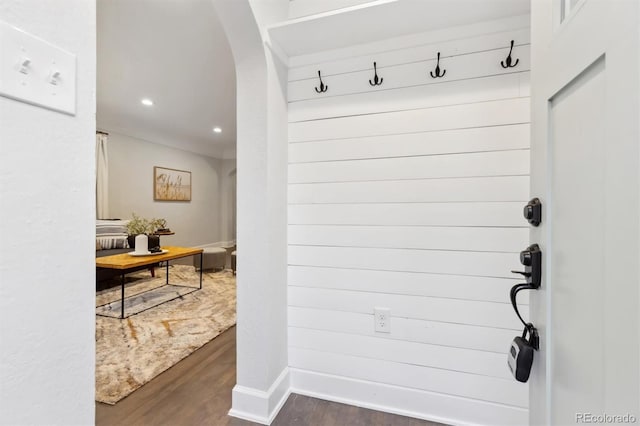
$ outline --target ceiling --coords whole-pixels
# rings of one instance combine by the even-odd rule
[[[210,156],[230,158],[235,157],[236,119],[235,69],[232,54],[221,25],[214,11],[211,0],[97,0],[97,61],[98,65],[97,88],[97,125],[99,129],[118,133]],[[155,104],[149,108],[140,103],[143,98],[150,98]],[[220,134],[214,133],[212,129],[217,126],[223,130]]]
[[[233,57],[224,32],[210,0],[97,0],[97,32],[97,125],[99,129],[124,134],[153,142],[219,158],[234,158],[236,142],[236,87]],[[447,27],[529,13],[529,0],[376,0],[342,13],[330,13],[288,21],[274,26],[269,31],[272,37],[288,55],[293,56]],[[148,108],[140,103],[143,98],[153,99],[154,105]],[[216,134],[211,130],[217,126],[223,130]]]
[[[289,56],[305,55],[355,45],[370,43],[402,36],[512,17],[530,14],[530,0],[379,0],[361,3],[353,0],[349,0],[349,4],[362,3],[345,9],[331,11],[317,15],[294,19],[271,26],[269,32],[272,40]]]

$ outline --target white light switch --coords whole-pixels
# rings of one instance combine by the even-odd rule
[[[59,81],[60,75],[60,71],[56,70],[53,70],[50,74],[49,79],[49,83],[53,85],[57,85]]]
[[[0,95],[32,104],[73,115],[76,113],[76,55],[68,52],[39,38],[29,34],[4,22],[0,21]]]
[[[31,62],[31,60],[30,59],[26,57],[22,57],[20,60],[19,67],[19,71],[24,74],[28,74],[29,72],[29,66]]]

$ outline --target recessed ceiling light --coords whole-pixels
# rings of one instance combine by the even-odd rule
[[[154,104],[153,101],[147,98],[145,98],[141,100],[141,103],[146,106],[152,106]]]
[[[222,131],[223,130],[219,127],[214,127],[213,130],[213,132],[217,133],[221,133]]]

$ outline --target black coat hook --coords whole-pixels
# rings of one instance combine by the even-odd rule
[[[320,88],[316,87],[315,86],[315,91],[318,93],[323,93],[327,91],[328,90],[328,86],[324,84],[323,80],[322,82],[321,72],[322,71],[318,70],[318,74],[320,81]]]
[[[512,58],[511,56],[514,45],[514,40],[511,40],[509,54],[505,60],[506,61],[501,61],[501,66],[506,69],[506,68],[510,68],[515,67],[519,63],[519,59],[517,59],[512,63]]]
[[[373,81],[373,83],[371,79],[370,78],[369,82],[371,86],[378,86],[382,84],[383,80],[383,78],[379,78],[377,74],[377,65],[375,61],[374,64],[374,71],[375,73]]]
[[[440,52],[438,52],[437,55],[437,64],[435,70],[435,75],[433,71],[429,73],[430,74],[432,78],[440,78],[444,76],[446,72],[446,70],[442,70],[442,73],[440,73],[441,70],[439,66],[440,54]]]

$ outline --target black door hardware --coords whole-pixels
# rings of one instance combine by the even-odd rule
[[[512,63],[512,56],[511,58],[513,48],[514,46],[514,40],[511,40],[510,45],[510,49],[509,54],[505,60],[501,62],[501,66],[506,69],[506,68],[510,68],[515,67],[519,63],[519,59],[517,59]]]
[[[522,318],[517,305],[517,293],[523,290],[539,289],[541,282],[542,252],[537,244],[533,244],[520,253],[520,261],[525,267],[525,271],[511,271],[525,276],[526,282],[512,287],[510,291],[510,300],[513,308],[517,316],[524,326],[524,330],[522,336],[515,337],[511,344],[508,355],[508,365],[512,373],[517,380],[521,382],[526,382],[529,378],[535,350],[539,349],[539,339],[537,330],[532,323],[528,323]],[[528,339],[525,337],[529,335]]]
[[[531,323],[527,323],[523,331],[522,336],[518,336],[514,338],[509,349],[508,360],[508,365],[516,380],[520,382],[527,382],[530,375],[532,365],[534,357],[534,351],[539,349],[539,339],[537,330]],[[525,338],[529,333],[529,339]]]
[[[542,216],[542,204],[538,198],[534,198],[523,208],[523,214],[525,218],[532,225],[536,227],[540,225]]]
[[[527,322],[525,322],[520,313],[517,304],[517,293],[523,290],[528,290],[535,289],[531,285],[524,283],[518,284],[512,287],[510,291],[510,299],[512,306],[518,317],[523,324],[523,325],[527,326]]]
[[[440,73],[441,70],[439,66],[440,56],[440,52],[438,52],[437,55],[437,63],[436,67],[434,71],[431,71],[430,74],[432,78],[440,78],[444,76],[446,72],[446,70],[442,70],[442,73]],[[435,74],[434,73],[435,70]]]
[[[323,83],[320,70],[318,70],[318,75],[320,82],[320,87],[315,87],[315,91],[318,93],[323,93],[327,91],[328,90],[328,86]]]
[[[533,244],[520,253],[520,263],[525,266],[525,272],[517,271],[511,271],[512,273],[519,274],[524,276],[527,284],[533,289],[539,288],[541,283],[541,272],[542,254],[538,245],[537,244]]]
[[[378,86],[382,84],[383,80],[383,78],[379,78],[377,74],[377,66],[376,62],[373,63],[374,67],[374,73],[375,73],[373,81],[373,83],[371,79],[370,78],[369,82],[371,86]]]

